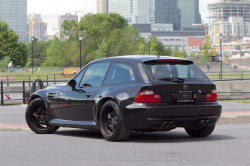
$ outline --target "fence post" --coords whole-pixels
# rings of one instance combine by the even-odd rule
[[[243,72],[241,72],[241,76],[242,80],[244,77],[243,76]]]
[[[39,80],[39,76],[38,74],[38,78]]]
[[[4,105],[3,96],[3,81],[1,81],[1,105],[3,106]]]
[[[9,76],[7,76],[7,86],[9,86],[9,81],[8,83],[9,79]]]
[[[47,86],[48,84],[48,74],[47,76]]]
[[[54,76],[54,84],[56,84],[55,81],[55,73]]]
[[[23,80],[23,104],[25,104],[25,80]]]
[[[29,76],[29,87],[30,85],[30,74]]]

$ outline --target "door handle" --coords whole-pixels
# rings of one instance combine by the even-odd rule
[[[91,95],[93,94],[87,94],[84,96],[89,97],[93,96]]]

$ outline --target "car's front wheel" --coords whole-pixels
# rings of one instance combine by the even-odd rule
[[[35,99],[27,106],[25,117],[26,117],[26,121],[28,125],[31,130],[38,134],[50,134],[54,132],[60,128],[56,126],[52,126],[48,123],[47,112],[45,109],[45,107],[43,101],[40,99]]]
[[[123,115],[118,105],[113,101],[107,101],[103,106],[100,113],[99,120],[100,129],[103,136],[107,141],[122,141],[126,140],[130,137],[131,133],[131,129],[127,127],[124,123],[124,120]]]
[[[193,137],[205,137],[209,135],[214,131],[215,125],[211,126],[207,126],[200,129],[196,129],[186,128],[185,129],[188,134]]]

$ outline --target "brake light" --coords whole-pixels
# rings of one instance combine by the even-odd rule
[[[160,103],[161,101],[161,96],[157,94],[154,94],[154,91],[145,90],[145,91],[140,92],[137,96],[135,100],[135,102],[140,103]]]
[[[217,101],[217,90],[212,90],[212,92],[207,94],[206,95],[206,101]]]

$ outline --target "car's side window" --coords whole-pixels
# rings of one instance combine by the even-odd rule
[[[90,65],[86,71],[81,81],[80,86],[81,87],[100,87],[102,84],[105,76],[110,64],[110,62],[100,62],[102,63],[98,63]]]
[[[79,84],[86,70],[86,68],[80,72],[74,79],[76,81],[76,85],[79,86]]]
[[[112,63],[112,66],[110,68],[109,72],[108,72],[105,80],[104,85],[116,84],[121,83],[135,82],[135,77],[132,69],[129,65],[122,63]]]

